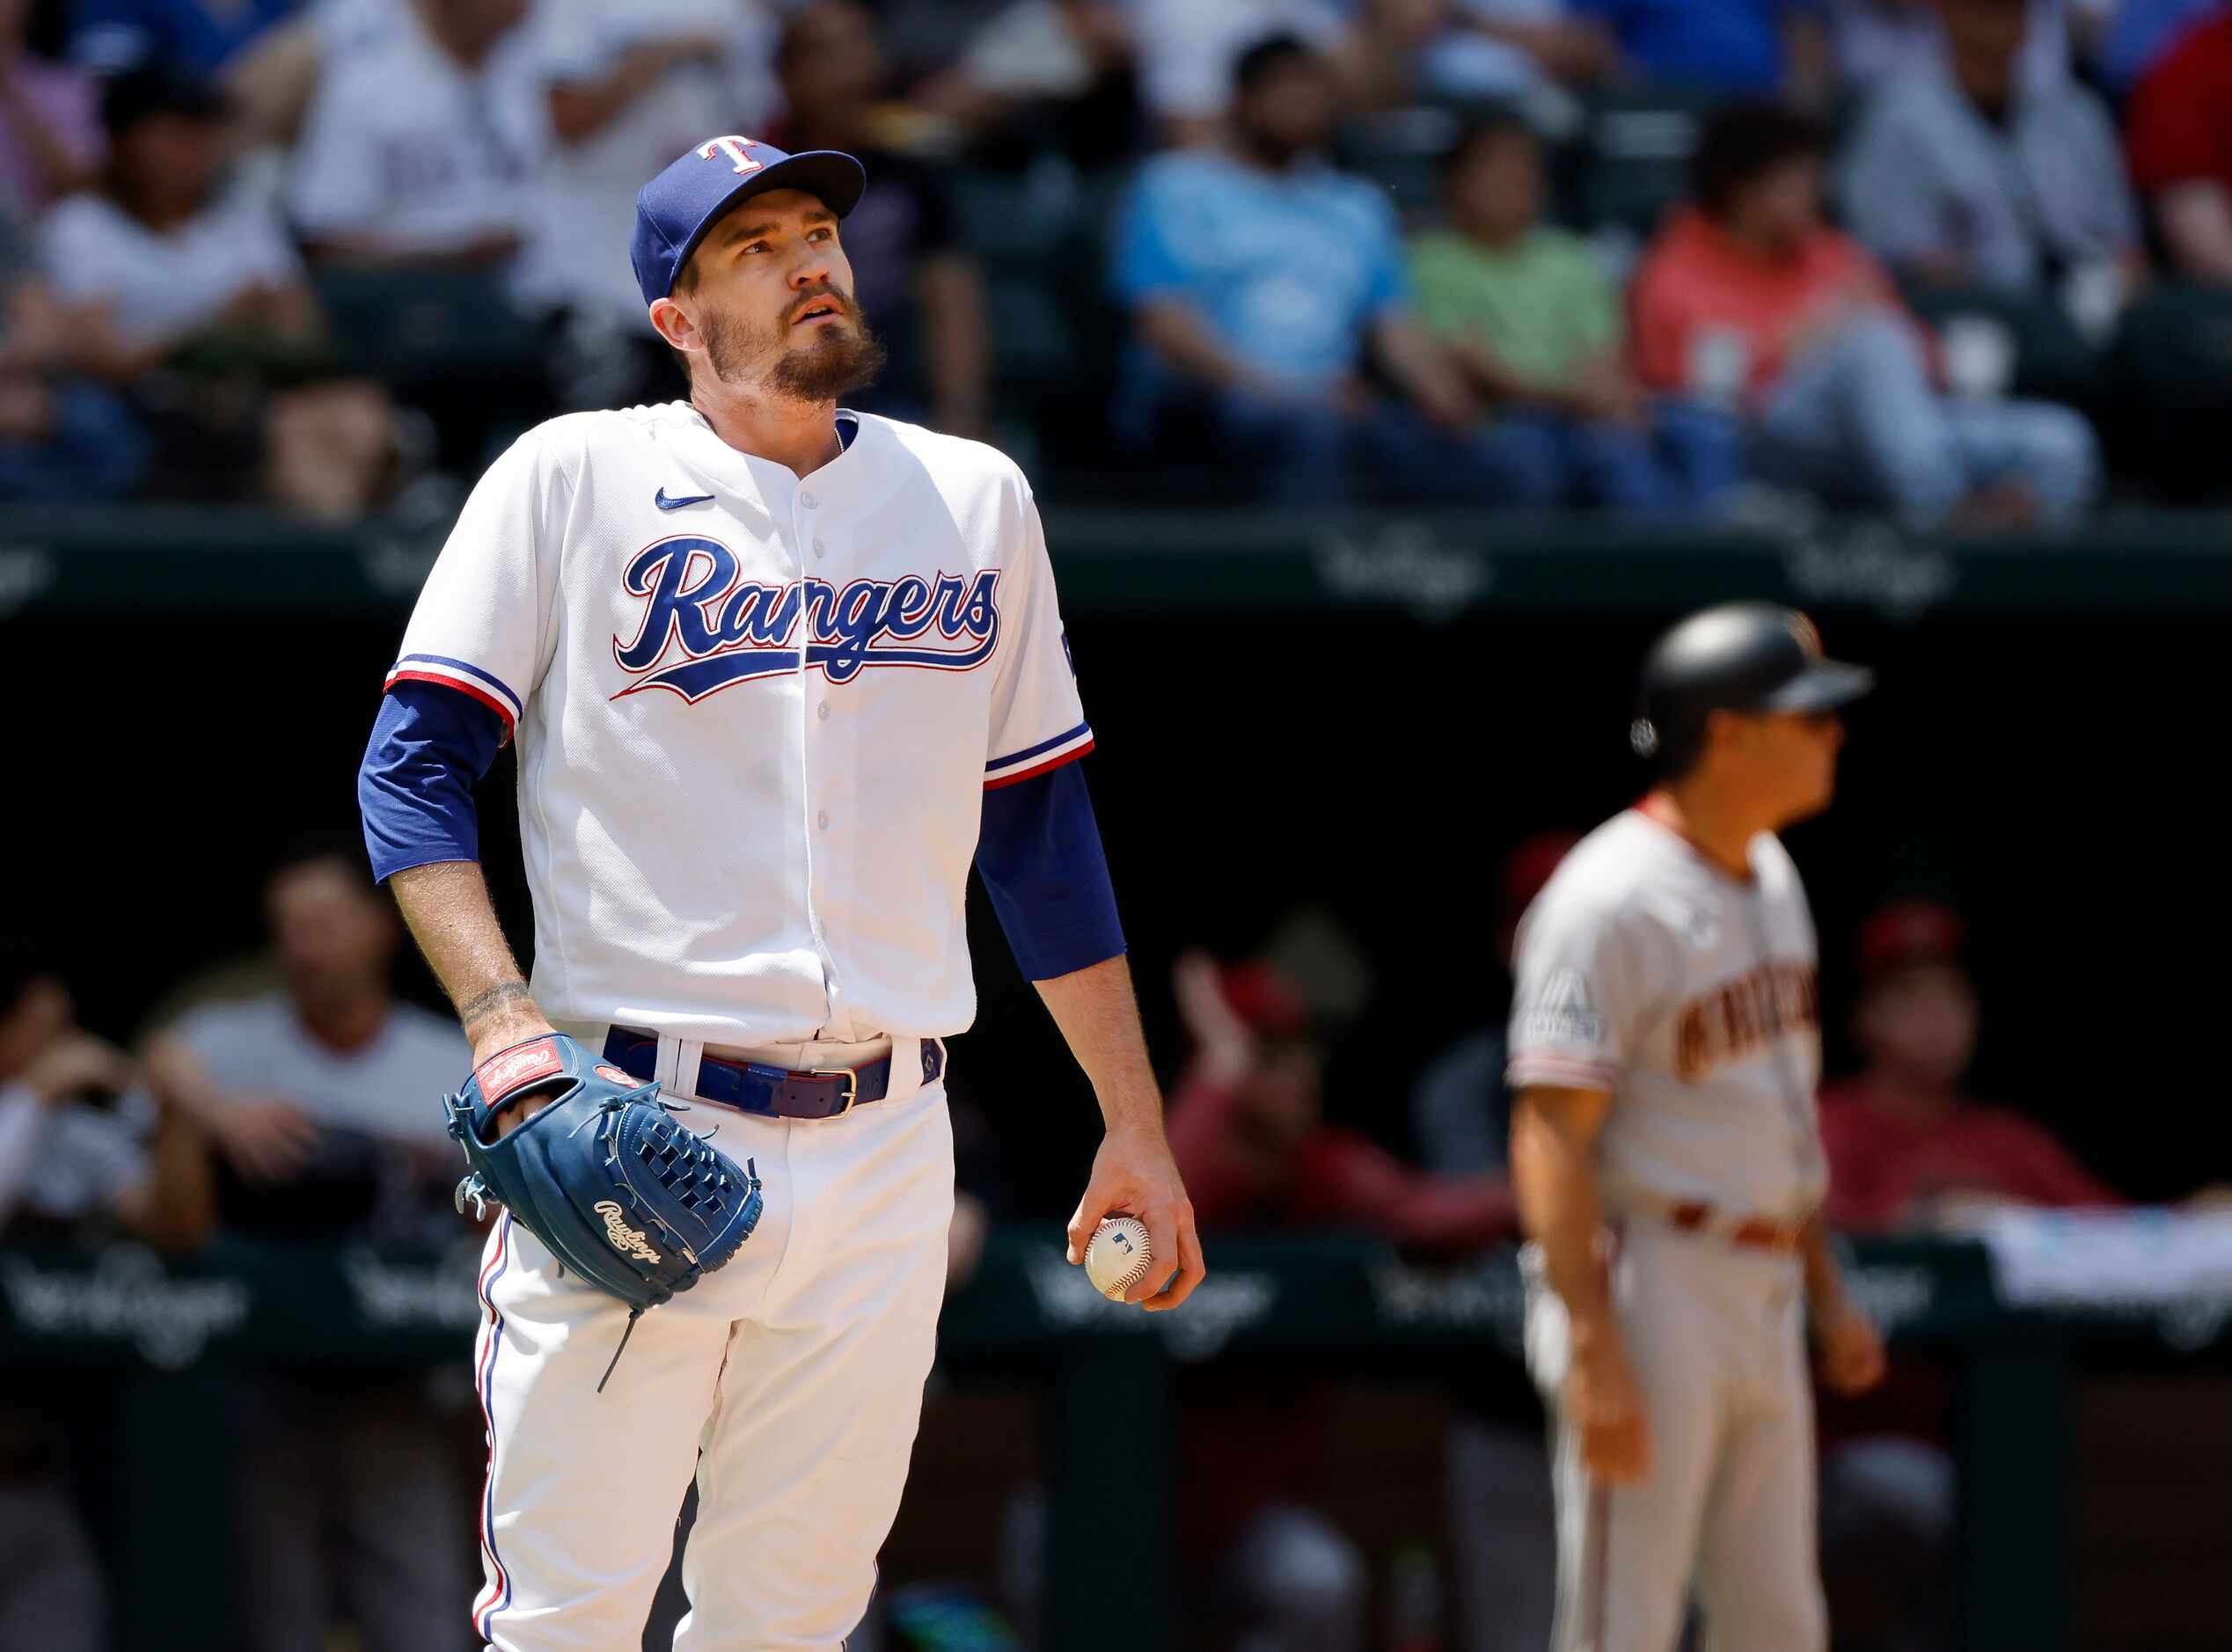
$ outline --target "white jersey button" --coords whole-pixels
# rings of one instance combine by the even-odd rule
[[[816,711],[817,719],[826,720],[830,715],[830,705],[825,699],[818,705]]]
[[[816,508],[817,502],[816,496],[810,493],[805,493],[801,495],[800,501],[804,508],[809,509]]]
[[[824,556],[826,549],[823,542],[817,537],[813,543],[812,546],[813,553],[818,558]]]
[[[830,823],[830,816],[826,811],[822,811],[817,814],[816,820],[817,826],[820,830],[826,830]]]

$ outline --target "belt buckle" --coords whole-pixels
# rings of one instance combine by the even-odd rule
[[[858,1071],[854,1069],[842,1069],[826,1070],[809,1070],[810,1076],[822,1077],[839,1077],[845,1080],[844,1105],[838,1113],[827,1116],[841,1117],[849,1112],[857,1101],[859,1085]]]

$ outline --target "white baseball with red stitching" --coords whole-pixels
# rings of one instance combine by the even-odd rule
[[[1088,1278],[1102,1294],[1113,1299],[1122,1299],[1128,1290],[1147,1275],[1151,1259],[1147,1229],[1142,1221],[1127,1214],[1103,1217],[1087,1245],[1084,1264]]]

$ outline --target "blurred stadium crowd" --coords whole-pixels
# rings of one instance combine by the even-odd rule
[[[0,0],[0,498],[78,503],[128,499],[250,501],[326,523],[399,509],[437,520],[508,435],[553,411],[671,398],[681,383],[648,328],[625,256],[634,190],[685,146],[728,131],[860,153],[874,184],[845,231],[863,304],[894,360],[871,405],[1010,447],[1057,499],[1248,497],[1313,507],[1356,498],[1728,515],[1797,493],[1967,530],[2070,521],[2101,502],[2221,496],[2232,323],[2232,14],[2211,0]]]

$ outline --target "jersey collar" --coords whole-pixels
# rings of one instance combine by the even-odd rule
[[[685,456],[715,484],[748,493],[771,506],[805,489],[823,499],[855,505],[894,485],[893,466],[878,465],[874,456],[889,437],[874,417],[845,408],[836,410],[841,450],[834,458],[802,478],[779,464],[725,443],[694,405],[681,399],[672,405],[678,410],[686,435]]]

